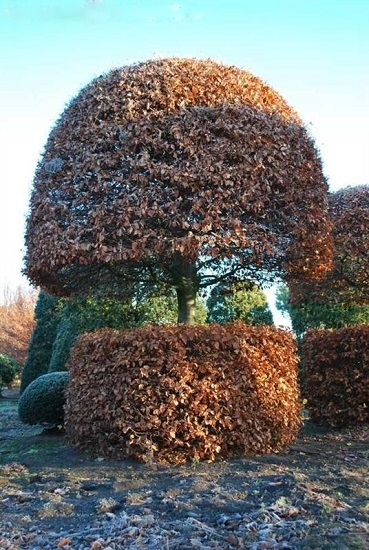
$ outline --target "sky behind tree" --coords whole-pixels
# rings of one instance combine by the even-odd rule
[[[6,285],[13,287],[27,282],[21,276],[24,228],[33,176],[49,132],[68,102],[92,79],[113,68],[153,58],[170,56],[208,58],[249,70],[277,90],[300,115],[312,134],[321,153],[325,172],[331,189],[369,182],[369,2],[365,0],[187,0],[176,2],[161,0],[0,0],[0,186],[1,191],[0,242],[0,290]]]

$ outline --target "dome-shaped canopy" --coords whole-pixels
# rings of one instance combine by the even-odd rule
[[[26,239],[27,249],[26,272],[32,281],[52,293],[65,294],[79,290],[87,282],[92,286],[105,284],[128,268],[154,270],[168,280],[173,275],[179,257],[191,262],[206,282],[207,273],[226,269],[232,274],[260,272],[297,277],[318,277],[329,268],[330,249],[329,228],[326,213],[326,185],[319,157],[312,141],[297,114],[274,90],[249,72],[210,61],[172,58],[152,61],[116,69],[94,80],[81,91],[65,110],[49,136],[44,155],[36,172]]]
[[[344,188],[329,194],[329,212],[333,227],[332,232],[334,247],[333,268],[325,277],[318,281],[296,281],[290,288],[292,301],[296,306],[314,302],[334,305],[339,304],[347,310],[351,306],[369,306],[369,185],[359,185]]]

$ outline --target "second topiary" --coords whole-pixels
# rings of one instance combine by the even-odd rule
[[[19,401],[18,410],[20,418],[24,423],[33,425],[38,424],[52,426],[58,426],[63,424],[64,418],[65,391],[67,387],[70,375],[66,372],[54,372],[40,376],[28,386],[22,395]]]

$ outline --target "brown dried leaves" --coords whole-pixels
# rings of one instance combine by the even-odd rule
[[[214,459],[221,457],[278,451],[295,438],[300,424],[300,408],[296,374],[295,345],[291,336],[285,332],[271,327],[249,327],[239,322],[227,326],[167,327],[150,327],[124,332],[106,330],[80,337],[70,360],[71,382],[68,391],[66,414],[66,427],[68,435],[76,445],[110,456],[133,456],[145,460],[155,455],[159,460],[178,463],[193,459]]]
[[[305,392],[307,399],[307,405],[314,421],[332,427],[341,427],[360,424],[369,423],[369,325],[358,325],[358,326],[343,328],[335,330],[309,330],[303,339],[303,360],[305,376]]]
[[[297,115],[274,90],[246,71],[212,62],[186,59],[169,59],[149,62],[113,71],[93,81],[70,104],[50,135],[43,160],[37,170],[27,231],[27,273],[32,281],[53,291],[66,292],[68,285],[62,276],[63,268],[74,269],[78,275],[80,266],[98,263],[147,261],[154,254],[157,262],[165,265],[176,251],[191,262],[206,254],[218,262],[225,256],[282,274],[286,271],[295,277],[319,277],[328,269],[330,254],[329,225],[326,218],[326,184],[319,159],[312,142]]]
[[[329,194],[329,212],[333,228],[332,232],[335,249],[332,270],[321,280],[312,282],[300,281],[291,285],[291,300],[296,304],[313,301],[318,302],[328,302],[333,304],[344,304],[346,308],[352,305],[364,305],[369,304],[369,185],[364,185],[353,187],[348,187]]]

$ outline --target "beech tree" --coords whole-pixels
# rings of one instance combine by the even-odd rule
[[[325,277],[318,281],[295,281],[288,286],[280,286],[277,295],[277,308],[290,315],[294,331],[300,337],[310,328],[339,328],[359,324],[367,324],[369,320],[369,186],[364,185],[353,187],[348,187],[329,194],[329,212],[333,228],[332,232],[335,250],[332,270]]]
[[[138,281],[147,287],[157,284],[175,288],[178,300],[178,322],[193,323],[196,295],[204,287],[226,281],[257,279],[261,285],[276,277],[317,279],[330,269],[331,245],[326,199],[327,187],[319,156],[312,140],[297,114],[277,92],[249,72],[210,61],[171,58],[140,63],[114,70],[93,80],[69,104],[51,132],[35,176],[26,236],[26,273],[32,282],[57,295],[88,293],[97,288],[113,292],[129,293],[130,285]]]
[[[324,304],[337,309],[344,308],[348,310],[354,308],[360,316],[360,307],[369,306],[369,185],[353,186],[329,194],[329,213],[333,227],[332,233],[335,250],[332,269],[321,280],[312,282],[299,280],[290,284],[291,304],[295,307],[301,307],[305,304]]]

